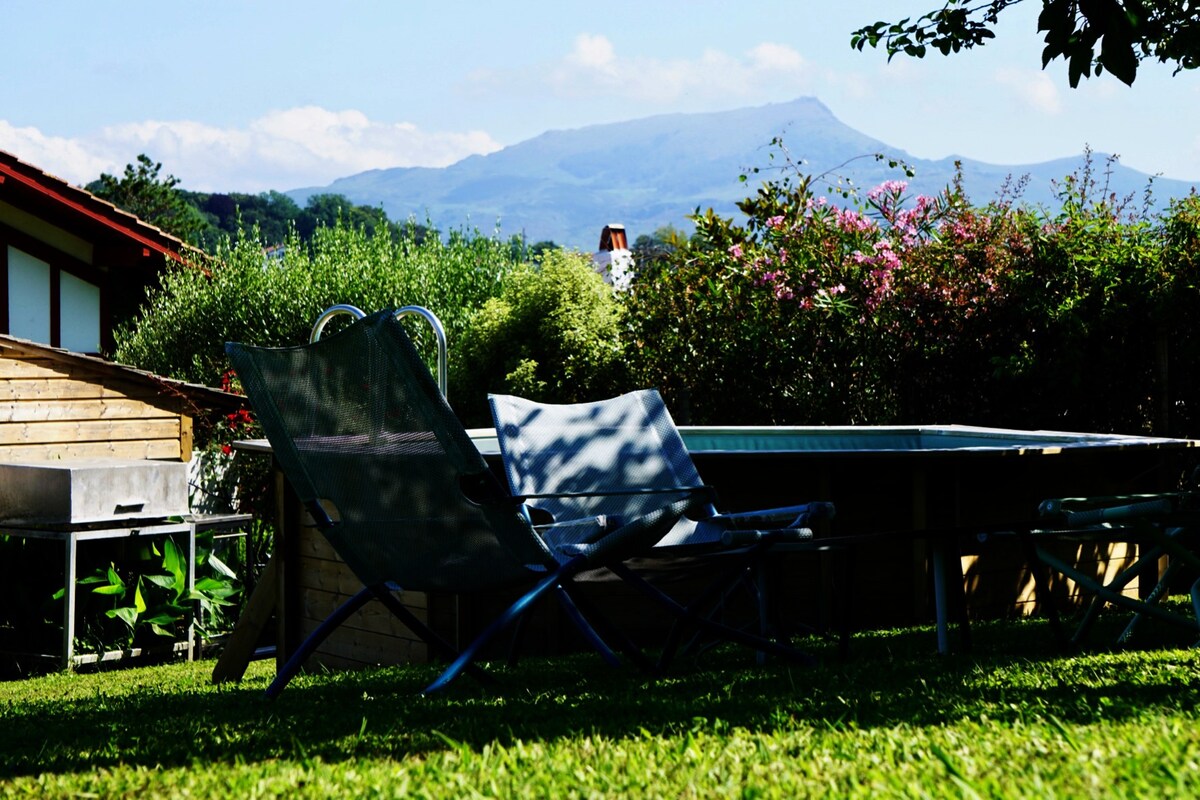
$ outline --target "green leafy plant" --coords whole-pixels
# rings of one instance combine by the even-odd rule
[[[491,424],[485,400],[488,392],[512,393],[547,402],[573,402],[605,396],[627,386],[621,334],[621,309],[612,290],[593,269],[588,255],[557,249],[544,252],[540,264],[519,266],[504,276],[499,296],[487,301],[468,321],[452,361],[450,399],[469,426]]]
[[[144,640],[143,630],[159,637],[178,639],[189,622],[197,622],[201,635],[213,632],[223,618],[223,609],[234,605],[233,597],[240,591],[236,574],[211,552],[211,539],[198,548],[197,569],[210,574],[195,578],[194,587],[188,588],[188,567],[186,555],[170,538],[165,538],[160,545],[150,543],[147,554],[153,558],[151,571],[128,565],[119,567],[114,561],[76,582],[80,587],[89,587],[92,594],[109,600],[111,605],[102,616],[121,624],[118,629],[93,626],[95,642],[83,644],[103,650],[117,644],[126,649],[134,647]],[[53,598],[61,601],[66,591],[60,589]],[[194,617],[195,604],[199,605],[201,613]]]
[[[369,313],[387,307],[423,304],[439,316],[452,343],[462,334],[471,315],[499,291],[503,277],[524,260],[524,249],[511,242],[469,231],[453,231],[445,238],[420,235],[414,227],[398,237],[382,226],[373,234],[339,221],[334,226],[318,228],[309,245],[294,235],[288,239],[281,258],[266,258],[254,230],[221,244],[204,270],[179,265],[164,272],[137,318],[116,330],[116,360],[170,377],[216,386],[229,367],[223,347],[228,340],[270,346],[296,345],[306,342],[318,314],[336,303],[351,303]],[[413,324],[411,331],[432,362],[434,344],[429,329]],[[331,334],[342,321],[335,321],[327,331]]]

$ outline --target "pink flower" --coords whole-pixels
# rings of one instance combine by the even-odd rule
[[[742,248],[740,244],[735,244],[730,247],[728,251],[731,256],[736,259],[743,257],[743,252]]]
[[[903,193],[907,187],[906,181],[889,180],[882,183],[868,192],[868,199],[878,202],[882,197],[894,195],[897,196]]]

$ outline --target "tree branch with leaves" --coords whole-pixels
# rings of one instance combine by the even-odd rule
[[[1149,59],[1175,64],[1175,72],[1200,66],[1200,3],[1195,0],[1043,0],[1036,30],[1043,35],[1042,68],[1059,59],[1066,61],[1070,86],[1077,87],[1081,79],[1109,73],[1130,86],[1135,80],[1140,62]],[[915,18],[907,17],[896,22],[880,21],[862,27],[852,33],[851,46],[861,51],[867,46],[886,49],[889,60],[898,54],[922,59],[931,48],[945,55],[983,45],[993,38],[1000,14],[1025,0],[947,0],[943,6]]]

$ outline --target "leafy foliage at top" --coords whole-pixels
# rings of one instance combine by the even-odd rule
[[[1192,0],[1043,0],[1037,31],[1044,34],[1043,68],[1056,58],[1066,61],[1070,86],[1077,87],[1080,79],[1108,72],[1127,84],[1135,82],[1139,62],[1148,58],[1176,65],[1176,72],[1200,66],[1200,20]],[[890,58],[900,53],[921,59],[931,47],[945,55],[981,45],[996,36],[993,30],[1001,13],[1024,0],[947,0],[945,5],[922,15],[914,21],[909,16],[896,22],[879,21],[854,31],[851,42],[855,48],[884,46]]]
[[[310,196],[303,209],[287,195],[274,191],[257,194],[233,193],[203,193],[182,191],[181,195],[203,218],[205,225],[196,235],[194,244],[209,252],[215,251],[224,237],[236,237],[245,231],[257,230],[257,239],[266,246],[279,246],[288,241],[294,231],[302,243],[310,242],[319,227],[332,227],[340,221],[351,227],[361,228],[371,236],[379,229],[387,231],[395,238],[407,237],[419,242],[427,236],[438,234],[427,224],[420,224],[412,220],[401,222],[390,221],[382,208],[353,203],[342,195],[325,193]]]
[[[239,237],[251,231],[261,245],[280,246],[297,235],[300,242],[309,243],[319,227],[334,227],[339,221],[373,235],[377,228],[387,231],[397,240],[405,237],[420,243],[426,236],[438,234],[431,227],[414,221],[392,222],[380,208],[352,203],[342,195],[326,193],[310,196],[303,209],[288,196],[274,190],[258,194],[193,192],[179,189],[180,180],[172,175],[161,176],[162,164],[141,153],[134,164],[127,165],[121,177],[103,174],[85,188],[99,197],[180,239],[211,253],[216,251],[225,239]]]
[[[206,225],[204,218],[185,198],[177,188],[179,179],[171,175],[160,177],[162,164],[141,153],[134,164],[128,164],[120,177],[105,173],[97,180],[88,185],[87,189],[97,196],[136,216],[143,221],[187,242],[194,243]]]

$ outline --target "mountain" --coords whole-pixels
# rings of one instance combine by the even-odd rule
[[[382,207],[391,219],[427,218],[442,230],[467,224],[488,232],[498,221],[503,234],[523,233],[530,242],[548,240],[586,250],[594,249],[605,223],[623,222],[632,240],[667,223],[688,231],[687,215],[699,208],[736,216],[735,202],[754,191],[755,181],[781,162],[781,155],[769,142],[780,136],[792,158],[803,159],[805,172],[839,174],[866,188],[888,179],[903,178],[902,173],[869,156],[878,152],[913,166],[917,175],[909,180],[911,193],[934,194],[953,179],[955,157],[935,161],[919,159],[844,125],[816,98],[801,98],[791,102],[712,113],[663,115],[629,121],[546,133],[485,156],[472,156],[445,168],[398,168],[366,171],[325,185],[286,192],[302,206],[309,196],[320,193],[342,194],[355,203]],[[961,159],[967,194],[978,203],[992,199],[1009,177],[1030,176],[1022,199],[1033,204],[1049,203],[1053,198],[1052,184],[1083,164],[1083,155],[1039,164],[1002,166]],[[1139,202],[1149,176],[1117,164],[1109,177],[1109,188],[1120,196],[1136,193]],[[1182,181],[1156,179],[1154,189],[1157,201],[1186,194],[1192,186]],[[1098,179],[1104,181],[1105,155],[1092,154]],[[763,170],[744,184],[738,178],[755,166]]]

